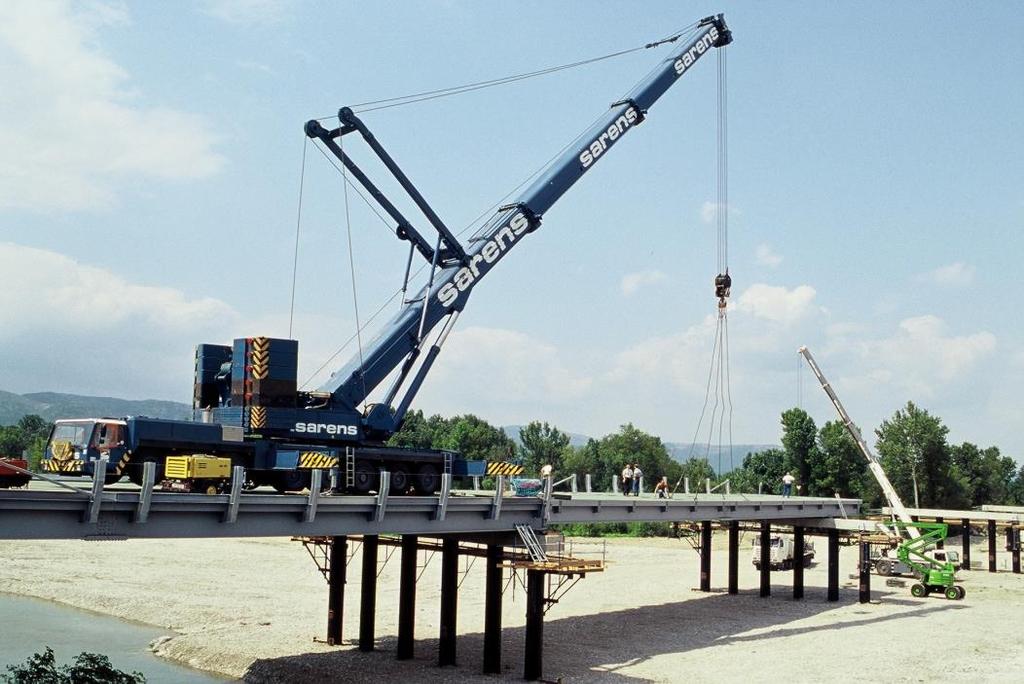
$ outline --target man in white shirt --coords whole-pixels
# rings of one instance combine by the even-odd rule
[[[791,494],[793,485],[795,478],[789,471],[782,477],[783,487],[783,496],[788,498]]]
[[[622,485],[622,490],[624,495],[628,496],[632,490],[633,474],[633,470],[628,462],[621,473]]]

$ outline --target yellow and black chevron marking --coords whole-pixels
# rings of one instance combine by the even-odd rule
[[[76,460],[60,462],[54,459],[41,460],[42,469],[46,472],[63,473],[76,473],[83,471],[83,462]]]
[[[250,407],[250,429],[260,429],[265,427],[266,423],[266,407]]]
[[[127,465],[130,459],[130,454],[125,453],[120,460],[116,468],[116,472],[119,476],[122,474],[124,469]]]
[[[487,464],[486,471],[486,476],[497,476],[501,475],[508,476],[515,476],[522,475],[525,469],[523,465],[505,462],[493,462]]]
[[[269,373],[269,339],[265,337],[257,337],[252,339],[251,365],[253,378],[259,380],[266,379]]]
[[[327,469],[337,467],[339,462],[338,457],[332,456],[318,452],[301,452],[298,461],[298,468],[303,469]]]

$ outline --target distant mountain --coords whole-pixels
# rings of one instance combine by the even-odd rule
[[[720,451],[717,445],[699,444],[693,445],[691,454],[691,445],[687,443],[664,442],[664,444],[670,456],[676,461],[685,462],[691,457],[696,458],[706,457],[713,468],[719,469],[719,455],[721,450],[721,467],[724,472],[742,465],[743,460],[748,454],[780,447],[772,444],[735,444],[730,448],[724,444]],[[525,426],[517,425],[508,425],[501,428],[516,444],[520,445],[520,429]],[[570,446],[584,446],[591,437],[587,435],[576,433],[567,433],[570,438]]]
[[[99,397],[49,392],[31,393],[21,395],[0,391],[0,425],[7,425],[15,423],[24,415],[35,414],[52,421],[59,418],[69,418],[143,416],[171,419],[185,419],[191,417],[191,406],[180,402],[156,400],[130,400],[108,397]]]

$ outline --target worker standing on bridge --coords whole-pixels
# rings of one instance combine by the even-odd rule
[[[641,485],[641,479],[643,474],[640,468],[639,463],[635,463],[633,467],[633,481],[632,490],[634,496],[639,496]]]
[[[791,496],[793,484],[796,478],[790,473],[792,472],[787,472],[782,478],[783,487],[783,491],[782,493],[785,498]]]
[[[633,472],[631,465],[627,463],[622,471],[621,475],[622,489],[623,495],[628,496],[632,490]]]

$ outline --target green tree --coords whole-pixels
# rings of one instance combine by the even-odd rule
[[[812,469],[820,457],[817,445],[817,430],[814,420],[801,408],[792,408],[782,413],[781,420],[783,430],[782,443],[789,463],[794,470],[798,483],[803,486],[802,494],[811,494]]]
[[[829,421],[820,429],[817,438],[818,456],[812,464],[808,494],[816,496],[831,496],[837,493],[843,497],[862,498],[867,502],[879,497],[881,492],[867,466],[867,460],[841,421]]]
[[[410,448],[434,448],[434,426],[424,416],[421,410],[412,410],[407,413],[398,431],[387,441],[390,446]]]
[[[545,422],[533,421],[519,430],[520,434],[522,461],[527,473],[535,474],[539,472],[541,467],[547,464],[552,465],[556,473],[562,473],[564,469],[564,459],[569,451],[570,436]]]
[[[51,648],[47,646],[43,654],[36,653],[20,665],[8,665],[6,674],[0,676],[3,682],[10,684],[144,684],[146,680],[143,674],[139,672],[126,673],[113,667],[109,659],[103,655],[84,652],[78,655],[72,663],[58,666]]]
[[[515,460],[516,443],[499,428],[472,414],[467,414],[449,419],[443,427],[443,434],[438,434],[435,429],[435,448],[451,449],[457,451],[469,460],[506,461]]]
[[[971,443],[950,446],[950,459],[964,489],[963,506],[977,506],[985,504],[1007,504],[1013,500],[1013,483],[1016,476],[1016,463],[1012,458],[1001,456],[999,449],[993,446],[983,450]]]
[[[742,466],[730,473],[731,487],[733,491],[752,493],[757,493],[759,489],[765,493],[771,493],[777,490],[786,471],[792,469],[792,465],[785,451],[778,449],[770,449],[757,452],[750,453],[744,458]]]
[[[877,450],[883,466],[893,486],[907,504],[922,507],[953,507],[966,497],[957,470],[953,466],[946,440],[948,429],[939,418],[918,407],[909,401],[904,408],[896,411],[892,418],[885,420],[877,431]]]

